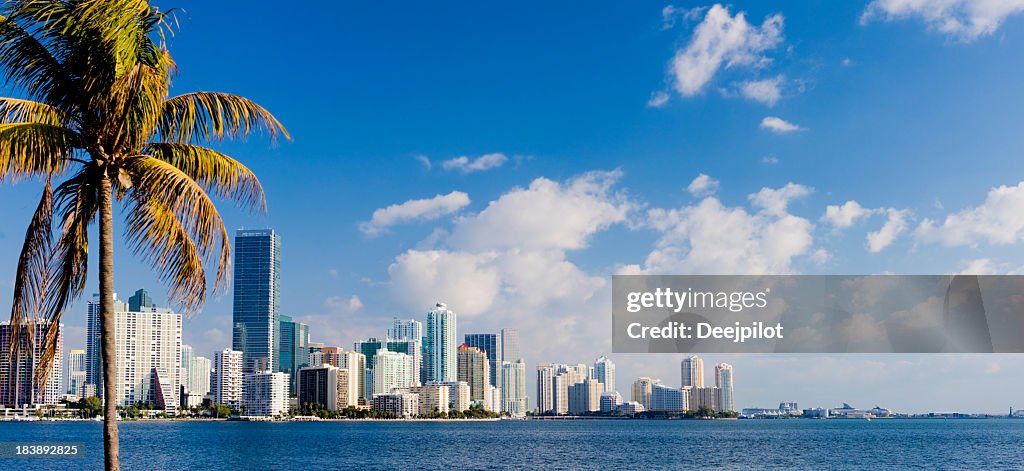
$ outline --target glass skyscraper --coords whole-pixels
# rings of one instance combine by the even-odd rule
[[[290,374],[290,394],[295,395],[297,390],[298,370],[309,365],[309,330],[308,325],[295,321],[290,316],[280,315],[280,371]]]
[[[455,381],[457,374],[457,348],[456,337],[457,321],[456,314],[447,308],[446,303],[438,303],[428,312],[423,349],[423,366],[422,370],[423,382],[434,381]]]
[[[250,230],[241,228],[236,234],[235,241],[233,313],[233,336],[232,349],[243,353],[243,369],[247,372],[258,370],[280,371],[280,325],[279,321],[280,297],[280,237],[271,229]]]

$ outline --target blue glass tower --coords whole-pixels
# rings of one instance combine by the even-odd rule
[[[243,369],[248,372],[257,370],[280,371],[280,237],[271,229],[248,230],[240,228],[235,236],[233,318],[233,349],[243,353]]]

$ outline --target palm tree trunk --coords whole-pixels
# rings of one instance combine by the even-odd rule
[[[116,376],[117,368],[116,360],[114,291],[113,268],[113,245],[112,184],[110,178],[104,177],[101,182],[100,199],[100,224],[99,228],[100,250],[99,284],[100,288],[100,309],[104,402],[104,450],[106,471],[119,471],[119,443]]]

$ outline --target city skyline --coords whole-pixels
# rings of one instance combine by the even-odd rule
[[[674,273],[1011,273],[1024,266],[1020,224],[1023,164],[1017,123],[1024,119],[1018,85],[1024,73],[1015,56],[1024,42],[1024,22],[1015,9],[981,16],[957,7],[930,18],[916,9],[897,14],[880,2],[769,5],[749,2],[689,9],[657,2],[622,5],[603,3],[581,11],[568,5],[507,6],[498,25],[485,25],[497,12],[479,4],[457,9],[457,16],[423,4],[392,12],[379,5],[327,5],[321,19],[254,1],[244,12],[219,3],[182,0],[191,17],[170,43],[182,73],[174,82],[174,93],[208,85],[244,94],[271,108],[296,138],[273,147],[238,143],[217,147],[239,157],[259,175],[267,191],[269,214],[260,217],[226,207],[222,216],[230,229],[272,227],[282,236],[281,313],[309,325],[320,341],[336,346],[382,335],[392,317],[421,319],[423,310],[442,299],[459,313],[460,332],[495,332],[508,325],[519,328],[527,356],[562,361],[610,356],[622,381],[642,375],[676,378],[679,356],[613,355],[610,346],[607,288],[612,274],[634,269]],[[716,355],[744,373],[737,405],[796,400],[803,404],[880,403],[905,411],[952,410],[976,388],[991,391],[966,408],[994,413],[1024,403],[1024,363],[1019,355]],[[18,245],[38,198],[38,185],[28,182],[1,187],[0,308],[9,310]],[[232,295],[212,296],[204,311],[184,320],[184,341],[205,354],[233,344]],[[209,55],[207,47],[225,34],[243,37],[263,27],[270,14],[288,31],[331,31],[327,40],[292,34],[229,54]],[[117,239],[117,282],[147,287],[161,303],[160,281]],[[86,298],[68,310],[65,343],[74,348],[85,346]],[[711,24],[744,28],[730,49],[701,51]],[[698,75],[680,75],[674,65],[702,57]],[[535,25],[536,35],[523,35],[523,25]],[[85,293],[98,290],[90,278]]]

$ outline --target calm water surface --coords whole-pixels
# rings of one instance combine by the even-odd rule
[[[415,423],[364,422],[276,423],[205,422],[121,423],[122,462],[125,469],[197,470],[210,469],[534,469],[672,469],[698,467],[725,469],[1024,469],[1024,420],[758,420],[732,421],[531,421]],[[0,423],[0,441],[76,441],[86,443],[87,457],[79,459],[0,459],[0,471],[43,469],[100,469],[102,465],[101,423],[89,422],[7,423]]]

